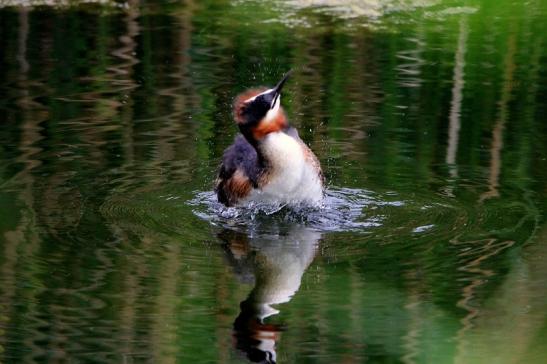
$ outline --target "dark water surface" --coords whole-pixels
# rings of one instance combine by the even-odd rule
[[[160,1],[24,7],[0,5],[0,362],[138,363],[236,363],[267,358],[283,363],[547,363],[547,3],[543,1],[360,1],[268,1],[218,0],[181,3]],[[294,211],[225,210],[216,205],[211,191],[220,156],[237,131],[230,117],[234,95],[248,87],[273,84],[289,69],[295,70],[282,99],[292,122],[321,160],[329,187],[324,210]]]

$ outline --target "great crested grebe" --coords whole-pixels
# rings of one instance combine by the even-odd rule
[[[234,103],[234,118],[241,133],[235,139],[234,143],[225,150],[215,189],[219,201],[227,206],[237,206],[252,202],[276,203],[293,205],[302,204],[316,206],[320,204],[323,198],[323,176],[318,159],[310,149],[300,138],[296,129],[290,126],[280,103],[281,91],[290,74],[289,71],[275,87],[270,89],[262,88],[248,90],[237,97]]]

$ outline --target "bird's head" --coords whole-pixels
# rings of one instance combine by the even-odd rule
[[[286,117],[280,103],[281,95],[281,91],[291,72],[289,71],[277,85],[270,89],[262,88],[249,90],[239,95],[234,102],[234,118],[242,133],[249,139],[256,141],[261,139],[269,133],[281,130],[287,126],[287,122]]]

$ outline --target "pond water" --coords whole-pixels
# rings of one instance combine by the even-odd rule
[[[30,1],[0,1],[0,220],[0,362],[157,363],[236,363],[252,361],[295,363],[546,363],[547,359],[547,5],[546,1],[340,1],[255,1],[235,0],[119,2]],[[326,204],[321,210],[225,210],[217,204],[211,190],[222,153],[238,132],[230,116],[233,97],[246,88],[274,84],[289,68],[294,71],[282,101],[292,123],[320,159],[328,184]]]

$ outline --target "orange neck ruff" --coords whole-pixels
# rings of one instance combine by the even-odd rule
[[[256,127],[252,129],[252,134],[254,139],[258,141],[265,137],[268,133],[276,132],[282,130],[287,127],[287,119],[283,111],[280,109],[278,113],[273,120],[267,121],[262,120]]]

